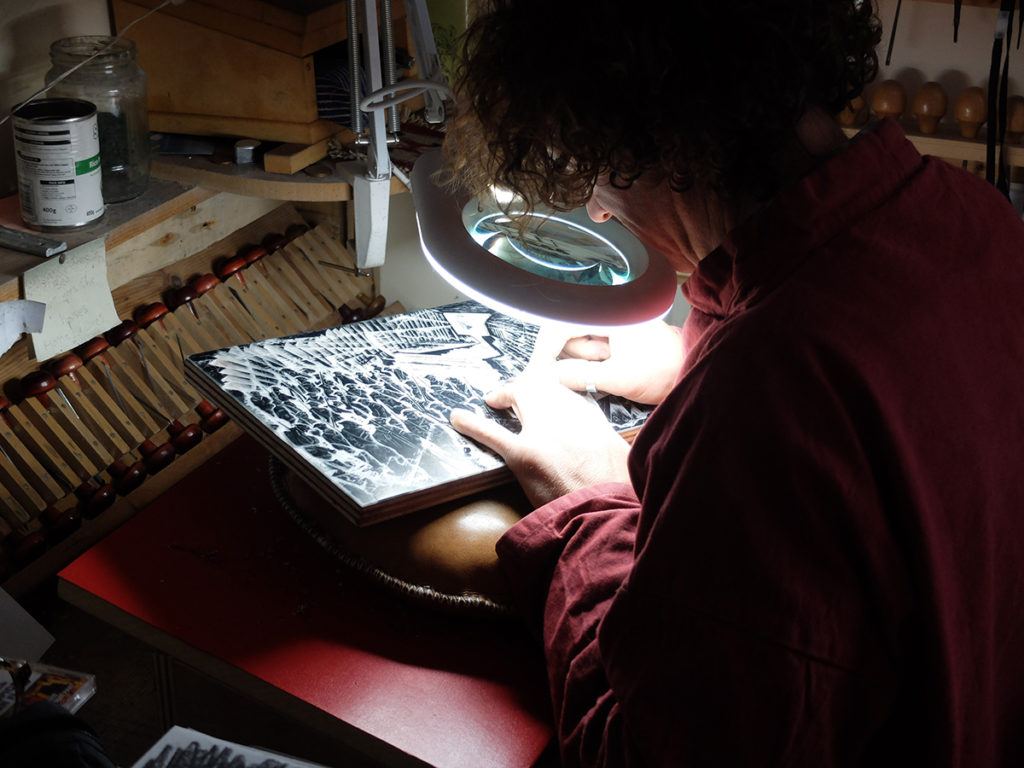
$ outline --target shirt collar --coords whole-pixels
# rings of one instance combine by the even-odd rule
[[[684,287],[684,294],[691,305],[707,314],[723,317],[747,307],[782,281],[811,251],[846,229],[854,222],[895,194],[920,167],[923,159],[895,121],[886,119],[856,136],[841,153],[825,162],[801,180],[781,193],[768,205],[735,229],[721,246],[704,258]]]

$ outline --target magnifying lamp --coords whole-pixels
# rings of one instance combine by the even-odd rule
[[[414,166],[410,181],[422,247],[428,261],[445,280],[465,294],[501,312],[532,323],[558,323],[595,330],[635,325],[666,316],[676,296],[675,273],[663,255],[647,250],[635,236],[614,220],[599,224],[592,221],[583,208],[566,213],[539,209],[527,215],[514,209],[505,211],[495,202],[449,192],[435,181],[435,173],[442,168],[442,152],[438,149],[421,155]]]

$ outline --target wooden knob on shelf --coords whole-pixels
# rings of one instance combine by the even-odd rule
[[[846,107],[841,111],[837,117],[840,124],[846,127],[853,127],[864,123],[866,118],[866,102],[863,96],[857,96],[850,100]]]
[[[94,337],[94,338],[77,347],[75,351],[86,363],[110,348],[109,342],[104,337]]]
[[[152,476],[165,468],[173,461],[176,455],[175,449],[169,441],[158,446],[150,440],[146,440],[140,445],[139,449],[143,456],[145,465],[148,473]]]
[[[139,487],[143,482],[147,474],[146,466],[142,460],[129,464],[119,458],[107,468],[113,479],[113,486],[117,494],[124,496]]]
[[[306,233],[309,229],[308,225],[300,224],[293,224],[288,226],[284,234],[286,241],[290,242]]]
[[[245,268],[247,264],[243,258],[239,257],[232,257],[221,260],[215,267],[215,274],[223,281],[225,281]]]
[[[987,101],[984,90],[979,87],[971,87],[964,90],[957,99],[954,108],[955,118],[960,127],[960,132],[963,137],[972,139],[977,137],[980,127],[987,121]]]
[[[261,242],[261,245],[265,248],[268,253],[272,253],[278,250],[287,244],[288,240],[283,234],[277,233],[268,233]]]
[[[167,303],[170,309],[173,310],[190,303],[198,298],[198,294],[190,284],[186,284],[175,290],[171,291],[167,297]]]
[[[40,556],[45,551],[47,544],[46,535],[41,531],[15,531],[8,535],[5,541],[9,545],[11,557],[16,566],[23,566]]]
[[[93,480],[88,480],[76,489],[75,493],[79,500],[78,510],[85,519],[93,519],[111,506],[116,500],[116,492],[113,486],[108,483],[100,484]]]
[[[57,387],[57,380],[49,371],[37,371],[26,375],[20,379],[20,384],[21,390],[25,397],[39,397],[44,395]]]
[[[170,312],[168,308],[163,302],[154,302],[137,308],[133,313],[133,318],[136,323],[143,328],[147,328]]]
[[[1007,140],[1013,144],[1019,144],[1024,133],[1024,97],[1018,96],[1013,96],[1008,98],[1007,103]]]
[[[245,261],[247,265],[254,263],[265,257],[268,253],[264,247],[257,245],[246,245],[238,251],[237,256]]]
[[[83,359],[78,354],[70,353],[50,362],[47,366],[50,372],[59,379],[69,375],[74,380],[76,371],[84,365]]]
[[[907,96],[904,88],[897,80],[885,80],[876,87],[871,98],[871,111],[880,118],[890,117],[898,121],[906,110]]]
[[[50,535],[51,540],[55,542],[63,540],[80,527],[82,518],[78,510],[74,506],[66,509],[60,509],[50,505],[40,515]]]
[[[172,436],[170,442],[179,455],[186,453],[198,444],[202,440],[203,430],[196,424],[191,424],[184,427],[179,421],[174,421],[168,428],[168,432]]]
[[[913,99],[912,112],[918,123],[919,131],[923,134],[930,135],[936,133],[939,123],[947,112],[948,100],[946,93],[940,84],[933,82],[927,82],[919,90]]]
[[[190,281],[190,285],[198,296],[202,296],[221,283],[218,277],[212,273],[204,273],[206,274],[196,276]]]
[[[133,320],[125,320],[120,324],[105,332],[104,336],[111,346],[117,346],[126,340],[136,335],[139,329],[138,325]]]
[[[208,434],[214,433],[229,421],[229,417],[222,409],[218,408],[207,401],[203,400],[195,409],[198,414],[201,418],[200,423],[202,430]]]

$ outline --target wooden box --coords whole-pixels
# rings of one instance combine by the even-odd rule
[[[182,5],[171,5],[131,29],[126,36],[137,43],[139,61],[149,78],[150,130],[207,135],[226,135],[311,145],[339,132],[344,126],[317,118],[314,53],[347,38],[347,3],[314,0],[190,0]],[[111,0],[116,29],[121,29],[159,4],[162,0]],[[404,2],[393,0],[396,41],[407,41]]]

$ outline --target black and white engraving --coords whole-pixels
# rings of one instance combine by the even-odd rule
[[[133,768],[323,768],[316,765],[290,757],[276,754],[226,741],[191,729],[174,726],[134,764]]]
[[[482,396],[501,382],[520,373],[527,364],[538,329],[471,302],[456,305],[379,318],[312,333],[221,350],[192,357],[189,363],[229,395],[242,409],[275,434],[361,508],[503,467],[498,456],[458,434],[449,424],[449,413],[457,407],[489,411]],[[601,407],[617,429],[626,430],[641,425],[649,409],[614,398],[602,398]],[[518,426],[511,414],[489,412],[511,430]]]

